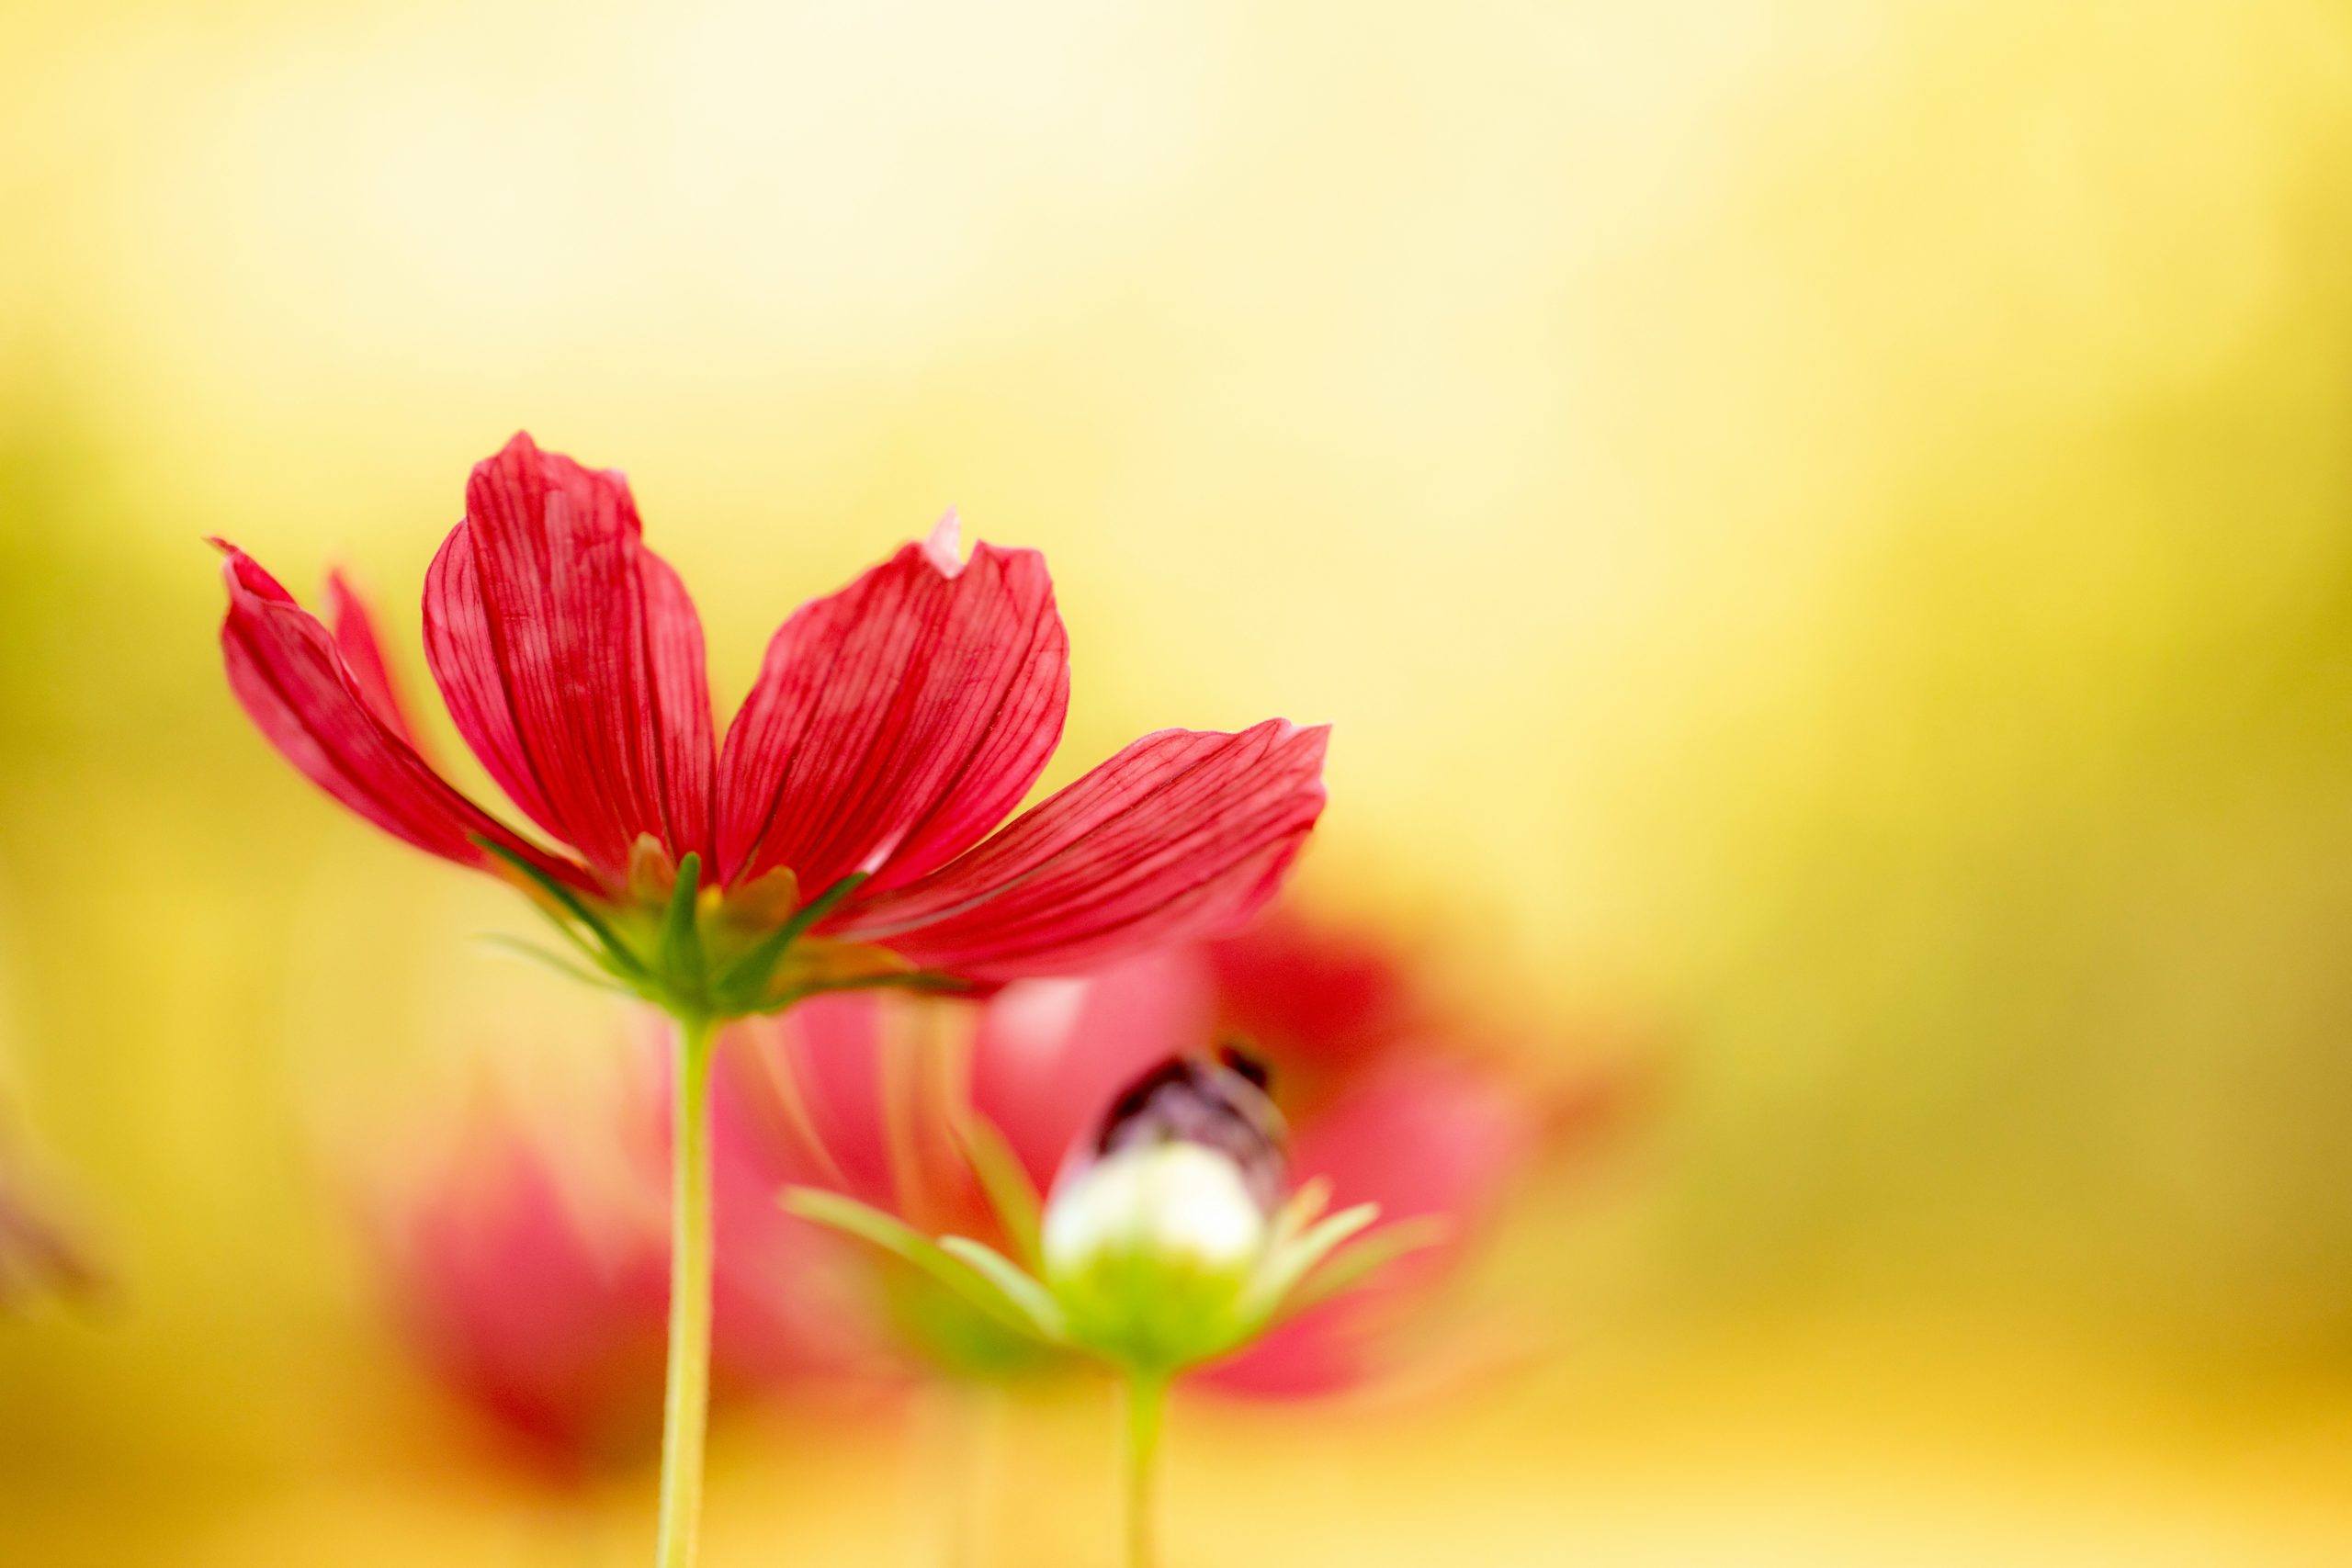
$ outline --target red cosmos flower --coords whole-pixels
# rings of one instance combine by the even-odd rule
[[[254,560],[223,542],[230,606],[221,635],[232,689],[267,739],[313,783],[381,828],[432,853],[517,878],[610,984],[664,1008],[678,1022],[669,1401],[658,1553],[665,1568],[695,1562],[714,1281],[708,1075],[715,1027],[725,1019],[781,1010],[820,990],[891,984],[975,988],[1100,964],[1155,942],[1210,932],[1238,922],[1268,898],[1321,810],[1325,732],[1272,720],[1236,734],[1166,730],[1145,738],[998,830],[1039,778],[1061,731],[1068,694],[1068,645],[1041,557],[985,546],[959,559],[954,515],[835,595],[806,604],[782,625],[746,701],[717,744],[698,617],[677,576],[644,546],[634,502],[619,474],[589,470],[520,436],[472,472],[465,513],[428,570],[423,607],[427,660],[458,729],[507,796],[561,848],[541,848],[465,799],[420,753],[366,611],[340,583],[333,629],[307,613]]]
[[[1421,1002],[1402,956],[1377,944],[1278,915],[1231,939],[1158,951],[1078,980],[1034,980],[1008,987],[977,1010],[962,1069],[950,1075],[922,1065],[956,1059],[914,1036],[954,1027],[945,1009],[856,995],[824,998],[782,1018],[740,1026],[753,1045],[722,1060],[718,1100],[737,1105],[737,1126],[761,1136],[774,1180],[829,1188],[904,1217],[920,1231],[998,1240],[953,1128],[967,1106],[999,1129],[1041,1190],[1120,1091],[1153,1065],[1238,1031],[1272,1066],[1275,1097],[1291,1120],[1293,1176],[1330,1181],[1334,1209],[1376,1201],[1383,1223],[1434,1218],[1446,1240],[1393,1264],[1381,1280],[1308,1312],[1202,1376],[1230,1392],[1279,1397],[1325,1392],[1362,1381],[1381,1365],[1389,1327],[1462,1261],[1555,1126],[1558,1100],[1532,1093],[1464,1053],[1464,1029]],[[916,1348],[986,1371],[995,1347],[983,1329],[978,1346],[937,1338]]]
[[[1229,927],[1268,897],[1319,812],[1326,730],[1271,720],[1235,734],[1168,730],[1147,736],[991,835],[1036,782],[1061,733],[1068,694],[1068,644],[1042,557],[983,544],[959,560],[955,514],[839,592],[801,606],[776,633],[751,693],[717,746],[698,618],[679,578],[644,545],[635,504],[619,473],[588,469],[519,435],[471,474],[465,514],[430,566],[423,600],[427,662],[461,735],[510,799],[564,851],[546,850],[501,824],[450,786],[420,753],[364,605],[334,582],[333,628],[309,615],[250,557],[224,543],[230,606],[221,636],[232,690],[266,737],[312,782],[384,830],[459,863],[520,873],[586,934],[616,979],[679,1012],[720,1016],[773,1009],[813,989],[921,971],[983,984],[1085,968],[1148,945]],[[683,958],[654,932],[673,874],[691,857],[708,921]]]

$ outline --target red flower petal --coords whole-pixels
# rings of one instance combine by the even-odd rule
[[[504,794],[531,819],[561,835],[558,814],[540,788],[515,729],[503,678],[482,610],[474,552],[466,525],[461,523],[445,540],[428,568],[424,596],[424,634],[428,665],[458,730]]]
[[[984,980],[1071,973],[1150,945],[1227,930],[1265,903],[1325,802],[1320,773],[1329,730],[1270,720],[1237,734],[1170,730],[1146,737],[1012,823],[1004,831],[921,881],[854,906],[830,924],[832,935],[883,943],[918,964]]]
[[[650,832],[675,855],[708,850],[713,743],[701,629],[691,601],[670,568],[642,546],[634,502],[617,472],[590,470],[517,434],[499,455],[476,466],[468,488],[467,516],[444,544],[426,578],[425,621],[428,660],[459,728],[488,770],[521,809],[611,879],[625,877],[631,845]]]
[[[1042,557],[980,544],[968,562],[956,564],[953,513],[926,544],[910,544],[841,592],[802,606],[775,636],[757,682],[727,735],[721,764],[720,859],[729,883],[747,880],[777,866],[790,867],[810,897],[855,870],[873,872],[872,892],[911,882],[967,850],[1009,814],[1035,782],[1060,735],[1068,696],[1068,644]]]
[[[424,754],[383,653],[371,610],[339,570],[328,577],[329,622],[336,646],[352,678],[373,712],[399,737],[421,756]]]
[[[1361,1061],[1415,1027],[1423,1005],[1396,940],[1360,931],[1307,921],[1292,909],[1279,907],[1241,931],[1208,944],[1205,954],[1216,974],[1222,1021],[1281,1060],[1339,1069]]]
[[[468,865],[485,866],[491,858],[473,840],[478,836],[500,844],[567,881],[586,886],[579,868],[538,852],[484,813],[434,773],[371,703],[326,627],[306,611],[263,569],[237,547],[217,541],[228,558],[224,570],[231,603],[221,633],[229,682],[236,697],[272,745],[311,780],[356,812],[414,846]]]

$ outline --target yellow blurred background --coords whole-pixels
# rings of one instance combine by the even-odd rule
[[[521,920],[508,900],[349,821],[253,736],[219,676],[212,533],[230,534],[307,595],[336,560],[377,588],[413,681],[417,587],[475,461],[515,430],[631,476],[652,536],[699,599],[724,711],[781,616],[958,504],[975,534],[1046,550],[1072,634],[1073,720],[1053,784],[1154,726],[1332,719],[1331,807],[1303,879],[1309,900],[1413,931],[1454,987],[1548,1039],[1633,1026],[1671,1056],[1649,1126],[1605,1175],[1541,1197],[1484,1287],[1545,1333],[1537,1362],[1464,1398],[1352,1410],[1181,1408],[1171,1443],[1174,1563],[2330,1563],[2352,1562],[2352,12],[2290,0],[2067,5],[1661,0],[1411,6],[88,5],[22,0],[0,12],[0,1107],[116,1276],[104,1304],[0,1321],[0,1562],[78,1565],[639,1562],[650,1488],[554,1511],[440,1446],[370,1289],[327,1156],[497,1050],[606,1053],[610,1011],[471,942]],[[784,1415],[720,1437],[710,1509],[711,1566],[923,1562],[922,1435]],[[989,1562],[1099,1562],[1111,1543],[1104,1412],[1075,1396],[1016,1413],[989,1494]]]

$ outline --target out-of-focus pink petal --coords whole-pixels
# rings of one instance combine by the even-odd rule
[[[620,1189],[633,1201],[597,1206],[569,1190],[548,1156],[510,1119],[490,1118],[470,1126],[463,1159],[401,1216],[390,1239],[400,1305],[440,1377],[544,1469],[564,1478],[649,1460],[659,1444],[667,1293],[667,1240],[659,1170]]]
[[[1204,945],[1216,978],[1222,1022],[1285,1063],[1303,1067],[1339,1067],[1368,1058],[1414,1026],[1419,1004],[1399,953],[1381,941],[1306,920],[1287,908],[1276,907],[1240,931]]]
[[[695,850],[708,858],[714,747],[700,625],[676,574],[642,545],[635,503],[618,472],[590,470],[517,434],[498,455],[476,466],[467,491],[467,515],[444,544],[427,576],[424,614],[428,661],[459,729],[494,779],[534,821],[571,845],[607,879],[625,878],[631,845],[650,833],[677,856]]]
[[[739,1023],[718,1060],[714,1096],[781,1189],[788,1181],[840,1191],[930,1229],[972,1231],[986,1212],[951,1131],[964,1093],[947,1032],[962,1025],[961,1018],[936,1008],[904,1006],[866,992],[813,998],[783,1014]]]
[[[1159,1061],[1203,1046],[1209,1039],[1216,1011],[1205,968],[1190,948],[1173,948],[1147,953],[1081,979],[1032,979],[1010,985],[980,1010],[971,1059],[970,1097],[973,1108],[1003,1133],[1041,1190],[1050,1186],[1065,1155],[1082,1134],[1099,1120],[1123,1088]]]
[[[811,998],[780,1015],[746,1021],[733,1026],[715,1065],[714,1099],[726,1105],[742,1135],[782,1182],[823,1186],[886,1209],[894,1200],[883,1103],[884,999],[868,993],[852,991]]]
[[[929,1040],[896,1039],[883,1002],[868,993],[815,998],[778,1018],[741,1021],[729,1030],[715,1062],[712,1097],[716,1230],[714,1343],[718,1367],[733,1381],[804,1386],[812,1373],[903,1374],[905,1361],[871,1257],[863,1247],[789,1215],[777,1201],[787,1186],[812,1186],[841,1191],[939,1230],[989,1237],[976,1189],[949,1141],[942,1111],[919,1075],[938,1078],[945,1058]]]
[[[382,716],[340,652],[334,637],[249,556],[224,542],[218,542],[227,557],[224,568],[230,604],[221,636],[231,690],[266,739],[303,774],[349,808],[413,845],[467,865],[485,866],[491,859],[473,839],[487,838],[574,885],[587,885],[580,868],[537,851],[482,811],[439,777]]]
[[[872,873],[871,893],[911,881],[962,852],[1010,814],[1036,780],[1059,737],[1068,701],[1068,644],[1042,557],[980,544],[967,562],[956,563],[952,513],[929,544],[912,544],[839,592],[803,605],[775,634],[757,682],[727,735],[721,766],[719,854],[729,882],[745,881],[776,866],[789,867],[810,896],[855,870]]]
[[[880,1337],[885,1327],[873,1311],[870,1259],[833,1235],[787,1214],[778,1201],[786,1187],[811,1179],[780,1156],[761,1085],[733,1070],[744,1066],[746,1040],[723,1046],[713,1094],[714,1283],[714,1374],[721,1388],[786,1384],[815,1374],[889,1360]]]
[[[1441,1246],[1396,1262],[1377,1282],[1305,1314],[1206,1375],[1229,1390],[1271,1397],[1321,1393],[1359,1380],[1374,1362],[1374,1326],[1406,1297],[1430,1285],[1459,1259],[1465,1242],[1475,1238],[1532,1151],[1537,1131],[1530,1109],[1496,1084],[1454,1063],[1419,1055],[1399,1059],[1342,1094],[1294,1131],[1293,1170],[1300,1182],[1321,1177],[1332,1184],[1334,1208],[1369,1201],[1380,1204],[1382,1224],[1429,1215],[1443,1219],[1452,1233]]]
[[[500,1099],[484,1099],[465,1125],[458,1157],[415,1181],[382,1186],[365,1203],[398,1304],[438,1379],[544,1470],[563,1480],[651,1460],[660,1438],[669,1262],[668,1168],[674,1076],[663,1029],[648,1027],[613,1098],[588,1122],[540,1124]],[[866,1258],[827,1233],[786,1214],[775,1201],[786,1180],[742,1123],[742,1100],[721,1091],[713,1102],[713,1390],[716,1400],[883,1359]]]
[[[383,653],[373,611],[339,570],[330,573],[328,580],[328,623],[349,675],[374,713],[400,738],[422,757],[426,756]]]
[[[1272,719],[1238,734],[1170,730],[1146,737],[1022,817],[993,838],[917,882],[855,905],[830,924],[835,935],[886,944],[916,964],[988,981],[1074,973],[1148,946],[1226,931],[1259,908],[1273,891],[1324,806],[1321,769],[1329,730]]]

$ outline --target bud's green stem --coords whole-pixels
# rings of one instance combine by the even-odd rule
[[[1125,1384],[1125,1466],[1126,1568],[1154,1568],[1157,1562],[1155,1502],[1157,1457],[1164,1422],[1168,1384],[1165,1373],[1136,1369],[1129,1372]]]

